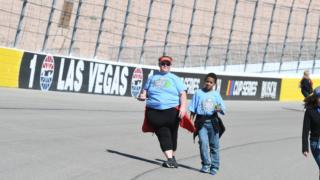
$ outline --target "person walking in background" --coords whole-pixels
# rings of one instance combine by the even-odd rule
[[[313,89],[313,83],[309,75],[309,71],[305,70],[307,71],[304,71],[304,74],[302,80],[300,82],[301,93],[302,93],[304,97],[307,97],[312,93]]]
[[[153,128],[155,133],[159,140],[161,149],[167,159],[162,166],[169,168],[177,168],[178,166],[177,162],[175,158],[175,152],[177,148],[178,128],[180,119],[186,116],[187,97],[186,92],[187,89],[185,85],[179,77],[170,72],[170,68],[172,64],[173,59],[168,56],[161,56],[158,60],[160,71],[156,73],[148,79],[141,93],[138,98],[138,100],[142,101],[146,100],[146,111],[145,115],[147,120],[147,123]]]
[[[313,156],[318,166],[319,170],[319,180],[320,178],[320,86],[314,90],[313,94],[309,96],[304,100],[305,104],[306,111],[305,111],[303,124],[302,141],[302,151],[303,155],[307,157],[309,153],[309,144],[308,139],[310,134],[310,148]]]
[[[218,113],[224,114],[225,110],[225,106],[223,101],[219,93],[214,90],[217,81],[217,77],[214,73],[210,73],[206,75],[204,88],[197,91],[194,95],[190,104],[189,103],[190,118],[193,119],[196,117],[195,124],[197,130],[196,134],[200,135],[199,136],[199,144],[201,159],[202,167],[199,172],[208,173],[214,175],[218,172],[220,163],[219,156],[219,137],[220,125],[219,120]]]

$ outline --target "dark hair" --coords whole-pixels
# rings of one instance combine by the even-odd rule
[[[205,76],[205,80],[209,77],[214,79],[214,83],[218,82],[217,81],[217,75],[214,73],[210,73]]]
[[[317,97],[315,94],[312,94],[310,95],[304,99],[304,103],[305,103],[304,105],[306,109],[309,108],[316,108],[318,106],[318,102]]]

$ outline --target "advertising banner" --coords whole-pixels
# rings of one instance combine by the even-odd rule
[[[20,71],[19,88],[38,89],[45,91],[60,91],[73,92],[97,94],[124,96],[129,96],[130,88],[128,86],[131,81],[129,77],[131,70],[133,73],[133,68],[124,66],[113,65],[109,64],[70,58],[58,57],[47,55],[36,54],[25,52],[23,57]]]
[[[137,67],[109,64],[108,63],[69,58],[25,52],[22,58],[19,79],[19,88],[34,89],[45,91],[56,91],[71,92],[95,94],[121,96],[128,96],[137,97],[141,91],[148,78],[154,74],[157,70]],[[246,77],[224,76],[218,76],[216,90],[221,93],[222,97],[227,100],[279,100],[280,86],[280,79]],[[203,87],[205,74],[173,72],[180,77],[187,87],[188,99],[199,89]]]
[[[18,86],[19,71],[20,67],[21,60],[23,53],[23,51],[14,49],[0,47],[0,87],[8,87],[17,88]]]
[[[244,77],[227,76],[223,76],[222,79],[222,85],[221,90],[222,88],[221,94],[224,99],[229,100],[279,100],[281,83],[281,79],[271,78]]]

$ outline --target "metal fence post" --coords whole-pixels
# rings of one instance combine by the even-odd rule
[[[120,45],[117,58],[117,61],[120,62],[120,58],[123,48],[124,40],[126,31],[128,24],[128,18],[130,13],[131,1],[132,0],[128,0],[126,11],[126,13],[124,21],[124,26],[123,26],[121,38]]]
[[[144,34],[142,46],[140,54],[139,64],[141,64],[143,61],[145,50],[145,46],[147,39],[147,34],[149,29],[149,25],[151,17],[152,8],[153,6],[154,0],[150,0],[149,6],[148,13],[146,21],[145,29]]]
[[[19,20],[17,29],[13,45],[13,47],[16,47],[20,38],[21,29],[22,27],[22,23],[24,19],[25,15],[25,11],[28,1],[29,0],[23,0],[22,8],[21,11]]]
[[[225,59],[224,66],[224,70],[225,72],[228,64],[229,56],[228,58],[230,50],[230,45],[232,41],[232,37],[234,25],[234,23],[236,15],[237,7],[239,0],[235,0],[235,2],[234,6],[232,19],[230,33],[229,32],[229,37],[227,47]]]
[[[208,60],[209,58],[209,54],[212,47],[211,47],[213,36],[213,32],[215,28],[215,23],[217,12],[219,0],[216,0],[215,3],[214,13],[213,16],[211,24],[211,29],[210,31],[208,44],[206,54],[204,68],[205,70],[207,67]]]
[[[47,26],[44,40],[41,51],[42,52],[46,50],[47,44],[48,39],[51,26],[52,22],[53,15],[55,8],[56,0],[52,0],[52,4],[50,13]]]
[[[80,15],[80,11],[82,6],[83,0],[79,0],[77,11],[74,25],[72,34],[71,41],[69,48],[68,55],[70,56],[72,54],[72,50],[75,42],[75,37],[77,29],[79,19]]]
[[[165,37],[165,41],[163,55],[167,55],[167,49],[169,34],[171,30],[172,19],[172,15],[175,5],[175,0],[172,0],[170,11],[169,18],[168,22],[166,35]]]
[[[95,59],[97,55],[98,49],[99,51],[100,44],[100,40],[103,29],[103,25],[105,21],[105,17],[107,13],[107,7],[108,9],[107,3],[108,5],[108,0],[105,0],[104,3],[102,14],[100,21],[99,30],[98,34],[95,48],[93,58]]]
[[[253,17],[251,25],[250,33],[248,43],[246,54],[245,59],[244,72],[246,72],[248,61],[248,57],[250,52],[250,48],[251,46],[253,33],[255,25],[257,11],[258,5],[259,5],[258,0],[255,1],[255,6],[254,10]]]
[[[312,2],[312,0],[309,0],[309,2],[307,10],[305,15],[305,19],[303,31],[302,37],[301,39],[299,52],[298,59],[297,67],[296,72],[300,71],[299,70],[300,63],[302,54],[302,50],[305,37],[306,27],[307,27],[308,17],[310,10],[310,6]]]
[[[291,22],[291,18],[293,10],[293,7],[295,3],[295,0],[293,0],[291,4],[290,10],[289,14],[288,21],[286,29],[286,32],[284,40],[280,59],[279,71],[278,71],[280,74],[282,66],[283,62],[283,58],[285,49],[286,47],[288,36],[288,34]]]
[[[192,13],[191,20],[189,28],[188,37],[187,41],[185,54],[184,58],[184,62],[183,67],[187,66],[186,65],[187,58],[188,60],[189,58],[189,52],[190,42],[192,31],[193,24],[194,20],[195,12],[196,10],[197,0],[194,0]]]
[[[312,73],[314,73],[316,61],[317,53],[318,49],[318,45],[320,37],[320,16],[319,18],[318,25],[317,36],[315,44],[315,51],[313,59]]]
[[[263,56],[263,60],[261,69],[261,73],[264,72],[264,68],[266,61],[266,56],[268,52],[269,48],[269,43],[271,35],[274,19],[274,16],[277,3],[277,0],[275,0],[275,3],[274,1],[272,12],[270,21],[269,25],[268,36],[267,34],[267,39],[265,47]]]

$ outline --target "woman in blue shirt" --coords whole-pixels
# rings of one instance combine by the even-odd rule
[[[155,133],[157,136],[162,150],[167,159],[163,164],[164,167],[171,168],[177,168],[178,166],[175,157],[175,152],[177,148],[177,143],[179,120],[185,116],[187,103],[186,87],[180,78],[170,72],[170,68],[172,64],[172,58],[168,56],[163,56],[158,59],[160,71],[156,73],[148,79],[138,99],[142,101],[146,100],[146,117],[150,125],[155,129]]]

